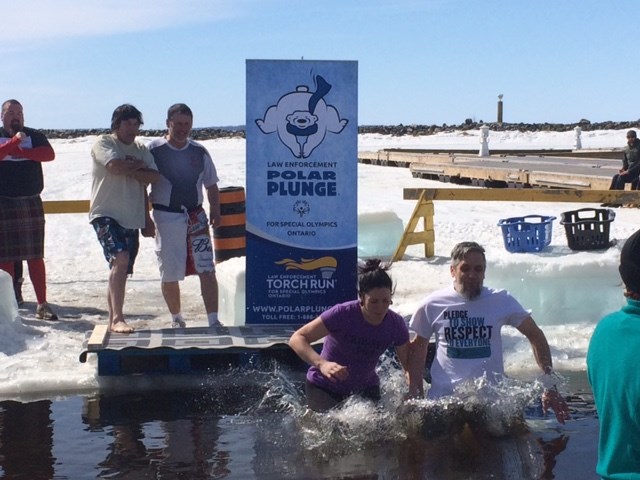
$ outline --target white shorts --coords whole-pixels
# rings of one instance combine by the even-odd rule
[[[155,248],[162,282],[172,282],[184,280],[186,275],[197,274],[215,271],[213,249],[211,243],[211,237],[207,219],[203,209],[192,214],[167,212],[153,209],[153,217],[156,227]],[[192,233],[188,241],[189,232]]]

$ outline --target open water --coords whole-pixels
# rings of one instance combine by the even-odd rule
[[[551,416],[543,417],[536,401],[539,385],[511,379],[496,389],[479,382],[469,386],[457,403],[403,402],[404,380],[391,359],[385,359],[380,367],[384,387],[382,403],[376,404],[355,400],[330,413],[317,414],[304,407],[303,373],[275,365],[265,370],[233,370],[203,378],[198,388],[176,389],[164,387],[160,390],[123,391],[119,389],[101,389],[101,393],[25,402],[0,401],[0,478],[33,480],[56,479],[518,479],[550,478],[587,480],[595,477],[594,445],[597,440],[597,422],[589,394],[582,389],[584,379],[575,374],[566,381],[580,392],[569,397],[574,416],[563,428]]]

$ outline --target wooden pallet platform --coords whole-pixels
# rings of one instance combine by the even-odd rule
[[[459,183],[477,184],[483,187],[482,182],[502,182],[504,186],[546,188],[591,189],[603,190],[608,188],[612,177],[620,168],[620,161],[605,159],[570,159],[559,157],[489,157],[483,158],[458,156],[450,163],[416,162],[411,164],[410,169],[414,177],[438,179]]]
[[[288,341],[291,335],[300,325],[259,325],[228,327],[191,327],[174,329],[170,328],[145,330],[139,330],[129,334],[110,333],[106,325],[98,325],[91,332],[87,332],[80,357],[80,362],[85,363],[89,354],[97,354],[99,376],[143,374],[201,374],[218,370],[246,366],[258,366],[274,361],[298,369],[307,367],[288,346]]]

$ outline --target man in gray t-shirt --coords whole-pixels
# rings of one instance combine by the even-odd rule
[[[220,225],[218,178],[214,164],[205,147],[190,138],[193,121],[192,110],[186,104],[175,104],[169,108],[167,118],[168,135],[151,141],[149,147],[161,175],[160,181],[152,186],[150,195],[153,208],[153,217],[156,227],[156,248],[161,276],[162,293],[172,316],[172,327],[185,327],[186,323],[181,312],[180,289],[179,283],[186,275],[198,274],[209,326],[218,326],[218,290],[209,225]],[[209,218],[203,208],[203,188],[206,192],[209,205]]]

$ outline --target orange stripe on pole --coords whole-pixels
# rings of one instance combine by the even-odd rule
[[[245,237],[237,237],[231,238],[226,239],[222,238],[215,238],[215,246],[216,250],[227,250],[245,248],[246,246],[246,241]]]
[[[239,225],[244,225],[246,222],[246,214],[236,214],[234,215],[222,215],[221,218],[220,224],[215,227],[221,227]]]
[[[239,203],[245,201],[245,195],[244,190],[237,191],[233,190],[233,191],[226,192],[220,191],[220,203]]]

